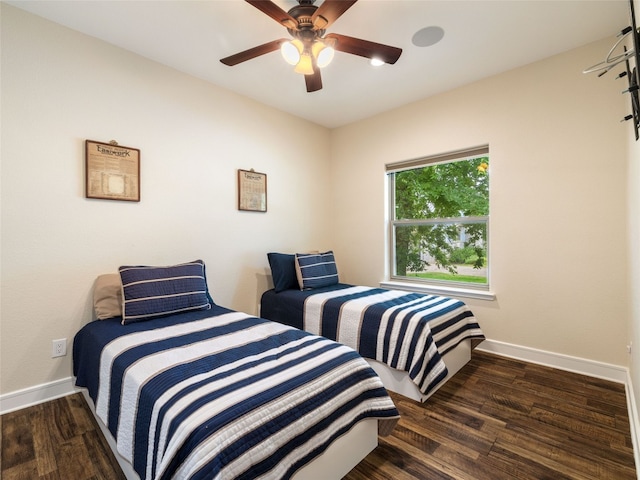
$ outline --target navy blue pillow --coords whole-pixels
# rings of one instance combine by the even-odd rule
[[[332,251],[328,251],[320,254],[296,254],[296,268],[299,287],[301,290],[328,286],[338,284],[339,280],[335,259]]]
[[[207,309],[211,308],[211,304],[206,281],[204,261],[197,260],[193,262],[165,267],[143,266],[121,266],[119,270],[123,291],[123,306],[122,323],[126,324],[171,314],[194,310]]]
[[[275,253],[268,253],[267,255],[271,270],[275,291],[279,292],[290,289],[299,289],[295,264],[295,255],[291,254]]]

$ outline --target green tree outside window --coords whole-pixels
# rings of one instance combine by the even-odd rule
[[[481,157],[431,165],[392,173],[393,197],[393,233],[395,260],[394,271],[396,276],[403,277],[413,276],[428,279],[437,279],[487,284],[486,274],[460,275],[459,269],[465,265],[479,271],[487,266],[487,227],[489,212],[489,178],[488,174],[489,156]],[[427,272],[432,264],[440,272]]]

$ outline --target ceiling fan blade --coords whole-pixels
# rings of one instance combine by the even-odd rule
[[[311,20],[316,29],[325,29],[333,23],[354,4],[355,4],[357,0],[325,0],[312,15]]]
[[[313,92],[322,89],[322,80],[321,76],[320,69],[314,66],[314,73],[311,75],[305,75],[305,80],[307,92]]]
[[[297,29],[299,23],[292,16],[270,0],[244,0],[248,3],[252,5],[279,23],[287,28]]]
[[[360,56],[372,59],[373,58],[379,59],[388,64],[393,64],[399,59],[403,49],[343,35],[330,33],[323,38],[331,38],[336,40],[335,50]]]
[[[278,50],[283,42],[288,41],[285,39],[279,39],[252,48],[224,58],[220,60],[224,65],[233,66],[243,62],[274,51]]]

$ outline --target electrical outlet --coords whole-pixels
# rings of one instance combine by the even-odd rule
[[[52,358],[64,356],[67,354],[67,347],[66,343],[67,339],[63,337],[63,339],[52,340]]]

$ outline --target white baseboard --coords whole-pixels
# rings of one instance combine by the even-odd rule
[[[626,390],[627,406],[630,424],[631,436],[634,453],[634,459],[636,467],[637,477],[640,480],[640,437],[638,436],[640,433],[640,427],[637,406],[630,374],[628,372],[627,381],[625,385]]]
[[[74,379],[71,377],[58,380],[16,391],[5,394],[0,396],[0,415],[69,395],[78,391],[74,385]]]
[[[559,369],[611,381],[618,383],[627,384],[629,377],[628,369],[624,367],[556,353],[490,340],[484,340],[477,348],[477,350],[515,359]]]

